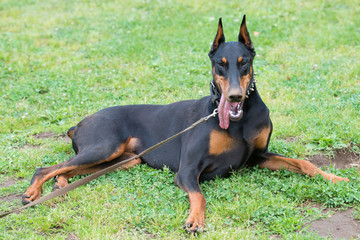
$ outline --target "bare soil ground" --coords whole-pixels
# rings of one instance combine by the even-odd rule
[[[329,215],[329,217],[324,219],[320,219],[315,221],[310,224],[308,230],[318,233],[321,237],[330,237],[333,239],[360,239],[360,221],[355,219],[353,215],[354,210],[350,208],[344,211],[337,211],[333,214]],[[324,155],[315,155],[307,159],[311,162],[320,167],[326,167],[332,165],[336,168],[342,169],[346,168],[355,167],[360,169],[360,155],[355,153],[348,150],[337,150],[332,158]],[[325,209],[324,211],[330,211]]]
[[[18,200],[20,196],[19,194],[11,194],[11,195],[0,197],[0,201],[9,202],[11,202],[15,200]],[[9,178],[7,181],[1,184],[0,183],[0,188],[4,188],[9,187],[15,184],[16,184],[16,180],[12,178]]]
[[[311,157],[307,159],[314,164],[319,167],[326,167],[332,165],[336,168],[341,169],[349,168],[351,167],[355,167],[360,169],[360,155],[350,151],[350,150],[346,149],[342,149],[340,150],[336,150],[333,157],[329,157],[324,155],[317,155],[311,156]]]
[[[70,143],[71,141],[71,139],[65,134],[59,135],[55,133],[51,132],[44,132],[42,133],[41,133],[33,135],[34,138],[37,139],[55,138],[62,138],[65,142]]]
[[[360,222],[354,218],[353,214],[354,210],[349,208],[349,209],[342,211],[337,211],[333,214],[329,215],[329,217],[325,219],[320,219],[312,222],[307,230],[315,232],[324,237],[330,237],[333,239],[360,239]],[[327,211],[329,210],[324,210]]]

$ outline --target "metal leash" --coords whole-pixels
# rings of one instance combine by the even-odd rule
[[[207,116],[200,119],[187,128],[156,144],[146,149],[137,155],[123,161],[115,164],[99,171],[95,173],[70,184],[53,192],[38,199],[26,205],[16,209],[0,214],[0,219],[10,214],[21,211],[25,209],[44,202],[51,199],[64,194],[95,179],[120,167],[125,164],[150,152],[170,141],[182,134],[203,123],[209,119],[216,116],[218,114],[218,110],[216,108],[211,114]]]

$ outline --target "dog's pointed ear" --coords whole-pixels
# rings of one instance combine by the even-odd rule
[[[210,51],[209,54],[209,56],[212,56],[214,54],[221,44],[225,42],[225,38],[223,30],[222,21],[221,17],[220,19],[219,17],[218,30],[217,28],[217,33],[216,35]]]
[[[239,42],[243,43],[250,51],[254,51],[254,48],[250,38],[250,36],[247,29],[246,22],[246,15],[244,15],[243,18],[240,28],[240,32],[238,38]]]

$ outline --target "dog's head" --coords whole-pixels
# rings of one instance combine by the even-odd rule
[[[215,84],[221,96],[219,107],[220,128],[227,129],[230,123],[229,119],[233,121],[237,121],[241,119],[243,114],[242,108],[245,100],[249,93],[249,89],[252,89],[253,69],[252,65],[255,55],[255,51],[248,32],[246,24],[246,17],[244,16],[240,28],[238,39],[236,42],[225,42],[225,38],[221,18],[219,20],[217,33],[216,35],[209,54],[212,64],[213,83]]]

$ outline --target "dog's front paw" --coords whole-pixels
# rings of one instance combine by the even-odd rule
[[[203,232],[204,230],[204,216],[201,214],[196,215],[194,214],[190,214],[190,215],[186,221],[183,228],[189,233],[196,233]]]

